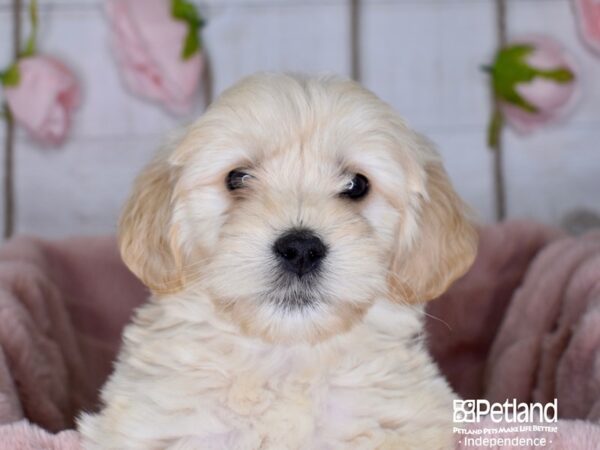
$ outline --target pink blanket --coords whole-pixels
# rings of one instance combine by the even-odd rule
[[[134,307],[146,298],[146,291],[121,263],[113,237],[102,238],[78,238],[60,242],[47,242],[29,238],[17,238],[0,247],[0,449],[60,449],[77,448],[77,436],[75,432],[65,432],[53,437],[44,431],[55,432],[72,428],[77,411],[93,409],[97,399],[98,389],[111,371],[111,362],[120,344],[120,333]]]
[[[600,231],[576,238],[563,236],[556,230],[523,221],[483,228],[479,255],[474,267],[441,298],[432,302],[428,309],[431,350],[456,391],[465,398],[484,398],[501,401],[507,398],[530,402],[546,402],[557,397],[559,406],[559,431],[549,449],[596,449],[600,440],[600,242]],[[146,291],[120,262],[113,237],[72,239],[60,242],[50,242],[18,237],[0,248],[0,449],[78,449],[77,433],[70,430],[76,411],[94,409],[98,390],[109,373],[112,359],[118,348],[121,330],[134,307],[144,300]],[[457,448],[473,448],[457,436]]]

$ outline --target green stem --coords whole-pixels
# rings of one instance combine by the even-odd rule
[[[4,230],[2,231],[6,240],[12,236],[14,229],[14,180],[13,180],[15,136],[15,123],[11,112],[6,103],[2,106],[5,119],[4,163],[4,178],[3,182],[4,192]]]
[[[14,228],[15,205],[14,184],[14,164],[15,136],[16,132],[14,119],[6,104],[4,104],[5,118],[5,125],[6,129],[5,134],[3,167],[4,171],[3,185],[4,205],[4,237],[9,238],[13,234]],[[21,47],[21,0],[13,0],[12,4],[13,48],[13,55],[15,62],[18,60]]]
[[[21,53],[20,57],[29,57],[35,55],[37,51],[38,20],[38,7],[37,0],[31,0],[29,7],[29,15],[31,26],[31,32],[24,49]]]
[[[488,125],[487,136],[487,143],[489,148],[493,150],[498,149],[500,142],[500,135],[502,131],[504,120],[503,116],[499,108],[495,106],[492,116]]]

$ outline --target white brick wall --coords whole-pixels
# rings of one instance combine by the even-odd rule
[[[201,103],[190,117],[174,118],[157,107],[125,92],[107,44],[108,31],[100,0],[42,0],[40,49],[64,58],[79,75],[84,86],[84,101],[68,144],[59,149],[41,149],[20,132],[16,152],[17,231],[48,236],[113,232],[120,206],[135,175],[152,154],[164,133],[200,113]],[[436,141],[458,189],[484,220],[493,219],[493,199],[490,155],[484,144],[489,104],[486,77],[478,68],[491,59],[495,43],[495,20],[492,0],[364,0],[362,11],[362,70],[364,83],[399,110],[414,125]],[[582,67],[584,91],[580,106],[565,123],[524,139],[507,132],[506,165],[509,216],[530,217],[557,224],[566,212],[582,206],[600,211],[600,59],[587,52],[579,42],[569,0],[510,0],[509,5],[509,35],[541,32],[558,38],[572,51]],[[198,2],[209,23],[203,35],[213,68],[216,94],[244,75],[260,70],[295,70],[349,74],[350,61],[347,0],[214,0]],[[4,66],[10,54],[10,0],[0,0],[0,66]]]

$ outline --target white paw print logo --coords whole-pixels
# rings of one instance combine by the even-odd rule
[[[454,410],[453,418],[454,422],[464,422],[471,423],[476,421],[476,404],[475,400],[454,400],[453,404]]]

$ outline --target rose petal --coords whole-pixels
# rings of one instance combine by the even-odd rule
[[[570,83],[560,84],[554,81],[541,78],[537,78],[527,84],[520,84],[515,88],[523,98],[527,100],[530,104],[535,105],[538,110],[545,111],[558,111],[567,104],[575,89],[575,83]]]
[[[74,76],[59,60],[46,56],[40,55],[21,59],[18,64],[20,75],[19,85],[5,89],[6,98],[11,111],[17,122],[23,126],[37,139],[48,144],[58,144],[63,141],[67,134],[69,121],[64,119],[70,117],[72,110],[79,104],[79,87]]]
[[[63,139],[66,134],[69,123],[67,111],[59,104],[53,104],[47,116],[43,125],[36,133],[40,140],[53,144],[59,144]]]
[[[573,0],[574,2],[576,15],[579,26],[580,34],[584,42],[593,50],[600,53],[600,1],[596,0]]]

